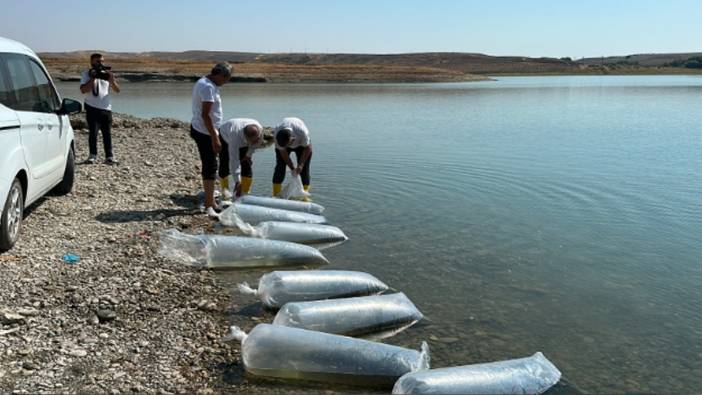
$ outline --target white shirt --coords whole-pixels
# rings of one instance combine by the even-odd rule
[[[213,103],[209,114],[214,124],[215,129],[219,130],[223,117],[221,100],[219,87],[213,82],[206,77],[201,77],[196,83],[193,89],[192,98],[192,110],[193,114],[191,122],[192,127],[198,132],[209,135],[209,132],[202,117],[202,102],[208,102]]]
[[[248,142],[245,135],[245,127],[252,125],[259,126],[259,130],[263,131],[263,128],[257,120],[245,118],[235,118],[227,121],[222,124],[219,131],[221,137],[228,145],[229,160],[230,172],[235,181],[240,181],[241,166],[240,165],[240,148],[249,147],[247,154],[250,157],[259,145],[253,146],[249,146]]]
[[[84,103],[94,108],[111,111],[112,110],[109,93],[110,85],[108,81],[100,79],[95,79],[91,90],[84,94]],[[86,83],[90,80],[89,71],[87,70],[82,72],[80,83],[82,85]],[[92,94],[95,92],[99,93],[96,95]]]
[[[292,117],[283,118],[283,121],[274,128],[274,137],[276,137],[279,131],[283,129],[291,129],[292,131],[291,135],[292,141],[290,145],[286,148],[308,147],[311,143],[311,140],[309,136],[309,131],[306,125],[300,118]],[[276,149],[282,149],[278,144],[276,139]]]

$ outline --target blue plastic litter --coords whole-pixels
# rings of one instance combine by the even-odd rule
[[[80,260],[80,256],[75,254],[69,253],[67,254],[66,254],[62,257],[63,261],[70,264],[74,264],[79,262]]]

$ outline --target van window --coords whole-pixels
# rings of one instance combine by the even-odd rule
[[[29,62],[38,90],[39,101],[35,104],[34,111],[43,112],[54,112],[60,108],[58,98],[50,81],[41,66],[31,59]]]
[[[13,87],[15,99],[15,103],[10,107],[19,111],[34,111],[35,106],[39,103],[39,92],[37,87],[35,86],[34,81],[26,56],[11,54],[4,55],[6,67]]]
[[[13,96],[6,78],[7,76],[4,68],[2,63],[2,59],[0,57],[0,104],[1,104],[7,107],[11,107],[11,101],[13,98]]]

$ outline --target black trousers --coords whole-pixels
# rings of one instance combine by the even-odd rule
[[[274,149],[276,156],[276,164],[272,182],[275,184],[282,184],[285,178],[286,170],[287,165],[283,159],[278,149]],[[300,175],[302,180],[302,185],[310,185],[310,164],[312,155],[310,155],[304,164],[303,169]],[[293,149],[289,148],[286,149],[289,156],[293,152],[295,152],[298,164],[300,160],[305,147],[298,147]]]
[[[244,160],[240,161],[241,171],[241,176],[243,177],[247,177],[251,178],[252,176],[252,163],[249,161],[242,161]],[[239,149],[239,158],[242,159],[245,157],[248,152],[249,147],[243,147]]]
[[[212,145],[212,141],[210,135],[201,133],[197,131],[191,126],[190,131],[190,136],[196,141],[201,162],[201,172],[203,180],[215,180],[218,172],[221,179],[230,175],[229,164],[228,144],[220,137],[221,149],[219,155],[215,154]],[[218,157],[219,159],[219,166],[218,163]]]
[[[111,136],[112,120],[112,111],[99,109],[85,104],[86,116],[89,132],[89,147],[90,155],[97,155],[97,144],[98,130],[102,131],[103,144],[106,158],[113,157],[113,152]]]

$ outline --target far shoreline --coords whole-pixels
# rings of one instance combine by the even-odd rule
[[[396,77],[391,79],[379,78],[365,78],[327,79],[323,78],[285,79],[269,80],[263,77],[238,76],[234,75],[229,83],[244,84],[361,84],[366,83],[370,84],[417,83],[438,83],[461,82],[474,82],[489,81],[494,80],[489,76],[475,75],[465,76],[465,78],[448,78],[444,79],[440,78],[422,77]],[[114,73],[120,82],[133,83],[195,83],[202,75],[193,76],[171,75],[142,75],[131,73],[128,75],[122,75],[119,73]],[[66,76],[56,72],[55,80],[63,82],[80,82],[81,78],[78,76]]]
[[[540,58],[517,56],[494,56],[470,53],[418,53],[379,55],[365,54],[260,54],[229,52],[189,51],[180,53],[160,52],[138,53],[117,53],[103,52],[107,62],[121,81],[138,82],[194,82],[202,76],[207,74],[215,62],[228,61],[234,68],[232,83],[275,83],[288,84],[311,83],[317,84],[386,83],[437,83],[489,81],[492,77],[515,76],[620,75],[702,75],[702,53],[632,55],[624,57],[573,60],[569,58]],[[66,53],[40,53],[39,55],[52,76],[61,81],[78,81],[81,74],[88,66],[89,51],[78,51]]]
[[[280,85],[315,84],[322,85],[351,84],[421,84],[444,83],[476,82],[493,81],[501,77],[544,77],[615,76],[702,76],[702,70],[694,71],[688,70],[674,70],[656,71],[648,70],[616,72],[600,72],[560,73],[554,72],[532,73],[491,73],[487,75],[472,75],[468,78],[427,79],[417,78],[398,78],[390,80],[382,78],[372,79],[317,79],[313,78],[296,80],[292,79],[271,81],[262,77],[234,76],[230,82],[234,84],[257,84]],[[117,78],[124,83],[193,83],[203,76],[163,75],[129,73],[129,75],[121,75],[117,72]],[[80,76],[65,76],[58,72],[55,81],[66,82],[80,82]]]

